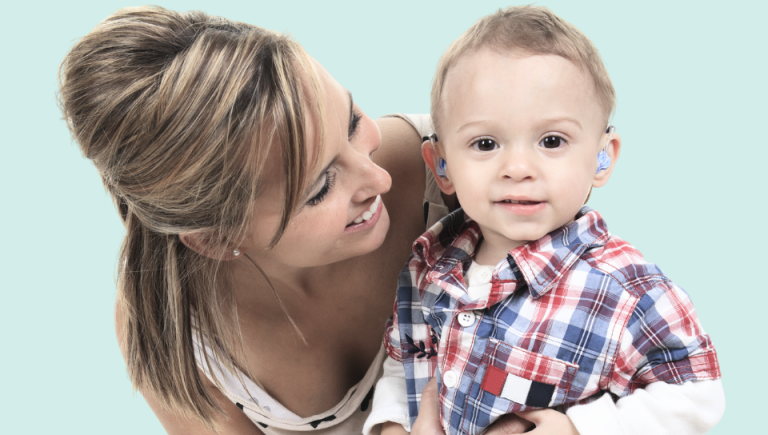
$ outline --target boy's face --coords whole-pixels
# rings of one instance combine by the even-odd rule
[[[553,55],[534,55],[513,52],[499,53],[485,48],[462,57],[449,72],[445,83],[438,151],[447,161],[447,178],[439,181],[446,194],[455,190],[464,212],[479,224],[486,242],[508,251],[528,241],[536,240],[571,221],[585,201],[591,187],[601,187],[607,180],[613,167],[596,174],[598,153],[609,143],[603,111],[595,99],[589,75],[564,58]],[[613,162],[618,157],[619,139],[615,134],[607,150]]]

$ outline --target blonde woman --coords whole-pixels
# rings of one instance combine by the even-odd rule
[[[60,103],[69,127],[85,156],[94,162],[127,230],[119,262],[118,296],[115,311],[117,337],[133,384],[141,392],[169,434],[284,434],[311,431],[318,433],[360,433],[381,368],[383,327],[391,313],[397,274],[410,251],[411,242],[449,209],[425,170],[420,155],[421,136],[429,133],[429,120],[401,118],[370,119],[353,103],[352,96],[290,38],[256,27],[194,12],[182,14],[155,7],[124,9],[107,18],[74,46],[61,65]],[[424,412],[413,433],[439,433],[435,400],[425,399],[435,413]]]

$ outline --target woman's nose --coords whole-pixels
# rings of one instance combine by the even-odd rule
[[[369,155],[361,156],[357,175],[361,183],[360,187],[353,196],[352,200],[355,202],[363,202],[374,196],[385,193],[390,190],[392,182],[391,177],[388,172],[376,164],[371,160]]]
[[[389,173],[371,160],[371,156],[378,150],[381,145],[381,136],[377,128],[366,129],[368,134],[361,138],[360,144],[355,150],[355,156],[358,168],[357,175],[362,182],[360,187],[351,199],[356,202],[362,202],[367,200],[373,196],[388,192],[392,185],[392,178]],[[377,126],[373,123],[373,127]]]

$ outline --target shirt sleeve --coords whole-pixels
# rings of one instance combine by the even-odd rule
[[[702,328],[690,298],[684,291],[669,281],[664,281],[655,286],[643,295],[637,303],[621,337],[613,370],[608,385],[608,390],[620,398],[638,389],[655,382],[678,384],[693,380],[717,379],[722,377],[715,349],[710,338]]]
[[[662,382],[656,382],[636,390],[631,394],[615,401],[611,394],[605,393],[598,399],[587,404],[574,406],[568,409],[566,413],[581,435],[693,435],[704,434],[715,426],[725,411],[725,400],[721,380],[710,380],[692,381],[681,384],[669,384]]]
[[[434,374],[437,364],[437,347],[439,338],[424,317],[422,302],[422,291],[420,285],[427,285],[424,280],[424,274],[428,270],[427,263],[414,254],[401,271],[398,282],[398,288],[393,317],[387,322],[385,337],[385,349],[389,357],[396,361],[401,363],[405,373],[405,384],[409,418],[412,425],[418,415],[422,391]]]
[[[405,380],[405,372],[402,363],[394,360],[387,356],[383,365],[383,375],[376,385],[371,412],[364,423],[363,434],[370,435],[375,427],[386,422],[394,422],[402,425],[406,431],[410,432],[411,428],[408,411],[408,405]]]
[[[388,320],[385,326],[384,346],[388,357],[398,362],[402,363],[403,360],[402,355],[402,350],[400,344],[400,338],[397,309],[394,313]],[[395,303],[397,307],[397,301]]]

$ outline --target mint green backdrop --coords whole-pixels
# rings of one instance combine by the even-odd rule
[[[766,140],[766,2],[644,1],[552,1],[540,2],[583,30],[599,48],[618,92],[618,105],[614,122],[624,141],[620,160],[610,184],[592,194],[591,205],[602,212],[612,231],[631,242],[691,294],[703,324],[716,344],[723,372],[728,410],[713,434],[732,434],[764,426],[761,393],[766,386],[760,363],[765,362],[766,242],[764,217]],[[2,387],[0,432],[11,434],[75,433],[90,434],[164,433],[140,395],[133,395],[114,337],[112,319],[116,254],[124,231],[94,169],[71,141],[56,105],[57,68],[68,48],[106,16],[130,2],[73,0],[60,2],[17,2],[3,7],[1,90],[2,154],[2,239],[0,315]],[[430,84],[436,61],[446,46],[478,18],[508,3],[493,1],[457,2],[170,1],[158,0],[161,5],[176,10],[197,9],[291,34],[350,91],[362,109],[375,118],[391,112],[428,112]]]

